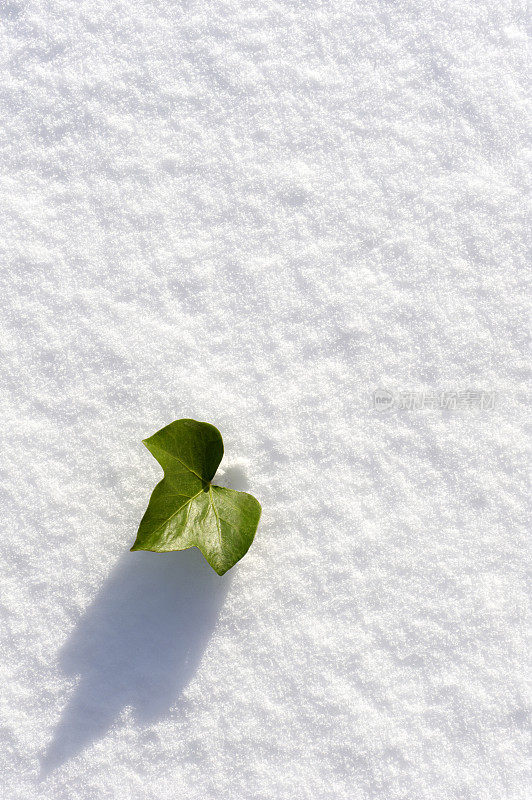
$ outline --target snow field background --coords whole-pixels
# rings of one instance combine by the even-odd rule
[[[524,139],[525,4],[511,1],[371,2],[125,2],[12,0],[0,3],[0,122],[2,460],[0,769],[8,800],[525,800],[527,792],[526,582],[527,486],[526,404],[528,388]],[[246,558],[220,579],[195,551],[163,555],[128,552],[160,469],[140,441],[174,419],[187,416],[214,423],[224,437],[223,482],[251,491],[264,506],[257,537]],[[370,396],[377,387],[421,391],[478,389],[497,392],[495,409],[375,411]]]

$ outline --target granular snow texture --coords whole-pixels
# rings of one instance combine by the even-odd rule
[[[332,2],[277,0],[10,0],[1,3],[0,174],[2,293],[2,492],[4,519],[1,541],[1,776],[6,800],[520,800],[527,796],[526,591],[526,407],[527,388],[525,232],[525,3],[509,0],[371,0]],[[223,483],[256,494],[264,507],[257,537],[246,558],[221,579],[195,550],[167,555],[128,551],[160,470],[140,440],[182,416],[212,422],[224,436]],[[373,407],[375,388],[395,393],[393,408]],[[461,392],[457,406],[430,397]],[[416,394],[413,409],[397,392]]]

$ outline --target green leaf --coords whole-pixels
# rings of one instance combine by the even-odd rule
[[[259,502],[250,494],[212,485],[211,481],[223,456],[223,442],[220,432],[212,425],[190,419],[180,419],[163,428],[143,442],[162,467],[165,477],[155,488],[139,527],[136,540],[131,550],[145,550],[163,552],[185,549],[196,546],[218,574],[222,575],[246,554],[254,538],[262,510]]]

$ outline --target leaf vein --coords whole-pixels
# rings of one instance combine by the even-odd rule
[[[209,494],[210,502],[214,512],[217,522],[217,528],[218,532],[220,549],[222,549],[222,542],[221,531],[220,518],[216,510],[213,499],[213,494],[212,489],[213,488],[209,487]]]
[[[183,465],[186,469],[200,479],[200,480],[204,481],[207,480],[196,472],[189,466],[177,456],[171,453],[167,450],[157,445],[155,445],[156,448],[167,455],[171,458],[177,461]]]
[[[191,501],[197,497],[202,493],[203,489],[201,489],[197,494],[189,498],[186,503],[183,504],[174,512],[157,528],[150,533],[154,534],[156,533],[166,526],[174,516],[186,506],[188,505],[190,510],[190,505]],[[188,512],[187,514],[187,520],[188,518]]]

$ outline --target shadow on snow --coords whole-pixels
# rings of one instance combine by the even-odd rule
[[[41,762],[42,777],[105,735],[124,707],[131,706],[140,724],[149,724],[165,716],[192,676],[211,634],[231,580],[228,576],[218,577],[196,548],[185,551],[162,554],[139,552],[125,554],[79,623],[60,654],[60,665],[65,674],[80,674],[80,680],[58,723],[53,739]]]

